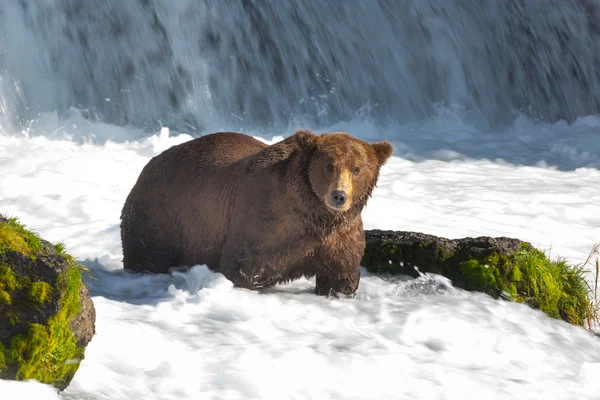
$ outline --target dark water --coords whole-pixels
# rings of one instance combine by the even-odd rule
[[[415,121],[433,114],[436,103],[459,108],[480,124],[497,129],[511,123],[518,111],[540,120],[553,121],[598,113],[600,105],[600,0],[296,0],[292,1],[208,0],[54,0],[34,1],[3,0],[0,4],[0,124],[22,125],[41,112],[55,111],[61,113],[71,107],[82,109],[90,118],[154,129],[161,124],[180,130],[200,132],[213,127],[252,128],[286,127],[298,120],[318,127],[353,118],[367,108],[374,120]]]

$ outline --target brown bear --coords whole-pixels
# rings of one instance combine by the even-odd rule
[[[316,276],[316,293],[325,295],[352,294],[357,290],[360,277],[360,263],[364,252],[365,242],[361,213],[378,180],[380,169],[394,151],[392,145],[386,141],[370,144],[345,133],[312,134],[309,130],[300,130],[280,142],[269,146],[249,136],[231,132],[220,132],[200,137],[170,148],[152,159],[144,168],[126,200],[121,215],[121,234],[125,269],[138,272],[165,273],[172,267],[205,264],[211,269],[221,273],[238,287],[258,289],[300,278]]]

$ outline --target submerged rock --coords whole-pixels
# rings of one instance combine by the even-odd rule
[[[84,351],[95,332],[95,309],[81,276],[81,268],[70,255],[66,254],[62,244],[54,245],[25,229],[16,219],[10,219],[0,216],[0,379],[25,380],[34,379],[40,382],[52,385],[62,390],[68,386],[84,357]]]
[[[483,292],[497,298],[524,303],[541,310],[553,318],[557,318],[579,325],[589,325],[596,316],[595,307],[591,300],[589,288],[585,280],[583,268],[570,266],[563,260],[552,261],[542,252],[536,249],[530,244],[513,238],[501,237],[495,238],[491,237],[463,238],[455,240],[414,232],[370,230],[366,232],[366,247],[362,263],[370,272],[407,275],[417,277],[421,273],[433,273],[441,275],[451,280],[453,285],[466,290]]]

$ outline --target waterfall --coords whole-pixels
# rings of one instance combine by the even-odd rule
[[[70,108],[80,109],[86,117],[112,123],[152,129],[162,125],[189,132],[201,132],[214,126],[265,127],[285,127],[297,120],[314,127],[351,119],[365,106],[370,107],[370,117],[378,120],[417,121],[432,115],[439,104],[458,108],[474,119],[495,128],[509,125],[518,113],[549,121],[598,113],[600,106],[600,2],[595,0],[401,0],[298,0],[290,1],[212,0],[39,0],[5,0],[0,3],[0,125],[23,124],[42,112],[64,112]]]

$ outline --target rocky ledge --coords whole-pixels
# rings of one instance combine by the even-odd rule
[[[590,291],[585,279],[584,268],[569,266],[565,260],[551,260],[541,251],[535,248],[529,243],[512,238],[502,237],[485,237],[450,239],[415,232],[368,230],[366,234],[366,248],[362,263],[370,272],[384,274],[401,274],[415,277],[422,273],[433,273],[441,275],[451,280],[453,285],[466,290],[484,292],[494,297],[527,304],[544,312],[551,317],[561,319],[573,324],[584,326],[596,318],[596,308],[591,300]]]
[[[95,333],[95,309],[81,276],[82,268],[66,251],[63,244],[53,245],[27,229],[15,219],[0,216],[0,379],[24,380],[33,379],[43,383],[50,384],[62,390],[67,387],[78,369],[86,347]]]

